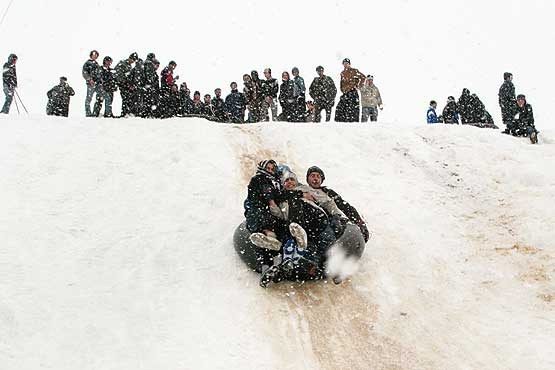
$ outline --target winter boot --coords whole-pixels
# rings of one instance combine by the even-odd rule
[[[297,249],[297,246],[294,240],[290,239],[284,244],[283,249],[283,258],[281,264],[282,268],[287,271],[293,270],[294,266],[294,260]]]
[[[258,247],[267,249],[271,250],[280,251],[282,243],[273,236],[268,236],[262,233],[254,233],[250,235],[249,240]]]
[[[280,281],[281,281],[281,270],[279,266],[277,265],[273,265],[262,272],[262,275],[260,280],[259,285],[264,288],[267,288],[270,283],[272,282],[276,283]]]
[[[306,232],[299,224],[295,223],[290,223],[289,228],[291,234],[295,239],[297,243],[297,246],[298,250],[303,251],[306,249],[307,245],[307,236]]]
[[[536,144],[538,142],[537,131],[536,133],[535,131],[530,134],[530,140],[532,144]]]

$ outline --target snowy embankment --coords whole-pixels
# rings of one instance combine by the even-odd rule
[[[2,369],[424,369],[553,369],[552,343],[555,339],[555,244],[555,212],[551,203],[555,197],[555,131],[542,131],[539,146],[490,130],[442,125],[401,129],[388,125],[294,124],[222,125],[194,119],[154,120],[18,119],[1,117],[0,162],[0,361]],[[231,247],[232,230],[242,219],[242,202],[256,161],[270,157],[290,165],[302,180],[307,167],[316,163],[326,171],[326,184],[339,192],[364,215],[373,233],[358,270],[350,280],[339,286],[322,282],[301,285],[286,283],[264,290],[258,287],[258,276],[245,268]]]

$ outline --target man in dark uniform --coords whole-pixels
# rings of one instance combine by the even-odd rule
[[[124,117],[132,112],[133,94],[136,87],[132,78],[131,77],[132,64],[138,60],[138,54],[134,52],[126,59],[120,61],[117,65],[115,69],[115,75],[118,86],[119,87],[122,100],[121,116]]]
[[[309,93],[314,101],[313,108],[314,106],[314,122],[321,122],[321,111],[326,110],[326,122],[329,122],[331,118],[331,112],[335,102],[335,98],[337,94],[337,89],[331,77],[324,75],[324,68],[321,66],[317,66],[316,71],[319,77],[315,77],[309,88]]]
[[[502,117],[503,125],[504,123],[507,127],[504,133],[511,133],[509,128],[513,126],[514,117],[517,112],[517,109],[514,84],[512,83],[513,75],[509,72],[504,72],[504,81],[499,90],[498,96],[499,98],[499,104],[501,108]]]

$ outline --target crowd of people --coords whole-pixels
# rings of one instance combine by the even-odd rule
[[[365,222],[356,210],[335,191],[322,185],[325,178],[323,170],[316,166],[309,167],[306,174],[307,185],[300,184],[296,175],[288,166],[278,166],[274,159],[260,161],[255,175],[251,179],[248,186],[248,194],[244,204],[247,229],[251,232],[250,241],[257,246],[257,270],[263,273],[259,284],[265,288],[269,283],[289,279],[297,264],[304,264],[311,278],[318,279],[324,274],[327,251],[342,234],[348,222],[355,224],[359,227],[366,243],[369,238],[369,232]],[[335,278],[336,283],[341,282]]]
[[[501,110],[503,124],[507,127],[502,133],[517,136],[521,136],[528,137],[533,144],[538,143],[538,132],[535,127],[532,106],[527,103],[525,95],[521,94],[515,96],[515,88],[512,82],[514,76],[509,72],[504,72],[504,81],[499,90],[498,97],[499,103]],[[427,124],[441,123],[450,124],[468,124],[480,127],[499,129],[494,123],[492,117],[476,94],[471,94],[467,88],[463,88],[461,96],[457,102],[453,96],[449,96],[446,104],[441,115],[437,115],[436,111],[437,107],[437,103],[434,99],[430,101],[430,105],[427,111]]]
[[[100,117],[104,105],[103,117],[114,118],[112,107],[115,92],[119,90],[122,104],[120,117],[169,118],[179,116],[196,116],[219,122],[244,123],[267,121],[310,122],[320,122],[324,110],[326,121],[330,122],[338,91],[334,81],[320,65],[316,69],[317,75],[308,88],[308,96],[313,100],[307,100],[306,84],[297,67],[292,68],[291,75],[285,70],[281,76],[281,84],[273,77],[271,68],[264,69],[264,78],[260,78],[257,71],[243,75],[243,88],[240,92],[237,82],[231,82],[229,94],[223,99],[221,88],[216,88],[213,96],[195,91],[192,98],[186,81],[178,85],[179,75],[173,75],[178,63],[172,61],[158,74],[160,63],[154,53],[149,53],[143,61],[135,51],[112,67],[113,59],[106,55],[102,60],[102,65],[98,64],[99,52],[93,49],[82,69],[82,75],[86,85],[85,112],[87,117]],[[340,75],[340,97],[335,112],[335,122],[360,122],[377,121],[378,113],[383,107],[381,95],[372,75],[365,75],[351,65],[351,61],[346,57],[342,62],[343,70]],[[466,124],[497,129],[492,117],[478,96],[465,87],[457,102],[453,96],[449,96],[441,115],[436,114],[437,102],[432,100],[427,112],[427,123]],[[516,96],[512,73],[506,72],[498,96],[506,134],[529,137],[532,143],[537,143],[538,132],[535,127],[532,107],[522,93]],[[48,101],[46,111],[48,115],[68,116],[71,97],[75,95],[75,91],[68,83],[66,77],[60,77],[60,83],[47,92]],[[16,55],[11,53],[3,67],[3,87],[5,101],[0,113],[8,114],[17,91]]]
[[[256,70],[242,76],[243,87],[240,91],[238,82],[231,82],[229,94],[223,99],[221,88],[214,89],[214,96],[196,91],[192,94],[185,81],[178,85],[179,75],[173,75],[178,63],[171,61],[158,74],[160,63],[154,53],[149,53],[143,61],[135,51],[112,67],[114,60],[109,56],[104,56],[99,65],[99,51],[92,50],[82,68],[82,75],[86,86],[85,113],[86,117],[99,117],[114,118],[112,107],[115,92],[119,91],[122,103],[120,117],[168,118],[179,116],[197,116],[220,122],[241,123],[268,121],[309,122],[320,122],[324,110],[326,122],[331,120],[338,90],[333,79],[326,75],[323,66],[316,67],[317,73],[307,90],[304,80],[296,66],[290,72],[284,71],[281,75],[281,83],[273,77],[271,68],[265,68],[262,79]],[[363,74],[357,69],[352,67],[349,59],[345,58],[342,63],[344,68],[340,76],[340,87],[341,95],[335,111],[335,122],[359,122],[362,107],[362,122],[377,121],[378,109],[383,109],[382,99],[378,88],[373,82],[373,76]],[[47,92],[48,101],[46,111],[48,115],[68,116],[70,101],[75,92],[65,77],[60,77],[60,83]],[[17,84],[16,69],[17,55],[12,54],[4,66],[3,77],[6,99],[2,112],[8,114]]]

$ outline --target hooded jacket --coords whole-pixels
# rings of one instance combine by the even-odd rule
[[[12,89],[17,87],[17,80],[16,67],[13,61],[17,60],[17,56],[15,54],[11,54],[8,58],[7,62],[3,66],[3,84],[9,86],[7,87]]]

